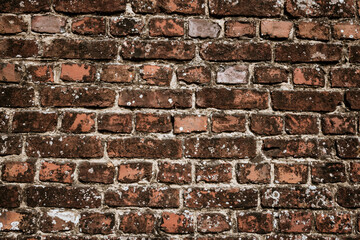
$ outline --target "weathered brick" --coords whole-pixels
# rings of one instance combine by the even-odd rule
[[[360,188],[356,187],[339,187],[337,193],[336,192],[337,199],[337,203],[341,206],[347,208],[358,208],[360,205]]]
[[[360,51],[360,47],[356,45],[354,46],[350,46],[349,49],[349,61],[353,63],[355,63],[360,62],[360,58],[359,55]]]
[[[24,1],[16,0],[9,0],[5,1],[2,1],[2,7],[0,8],[0,12],[19,13],[30,13],[45,12],[50,11],[51,1],[49,0],[22,0]]]
[[[77,14],[84,13],[103,13],[107,14],[119,12],[124,12],[126,7],[126,1],[124,0],[119,0],[115,2],[111,0],[94,0],[96,1],[90,0],[54,0],[53,5],[55,10],[61,12]]]
[[[48,64],[44,65],[31,65],[27,67],[26,72],[27,78],[28,80],[33,82],[48,83],[54,82],[54,77],[53,66],[51,65],[46,65]]]
[[[78,18],[73,20],[71,26],[72,31],[77,34],[84,35],[105,35],[106,27],[105,17],[91,17],[86,16],[84,17]]]
[[[108,149],[107,149],[109,157],[134,158],[174,158],[172,159],[180,158],[182,154],[182,149],[180,140],[176,139],[164,139],[138,138],[122,138],[118,139],[112,139],[108,141]]]
[[[301,112],[305,111],[312,112],[333,112],[343,99],[342,93],[337,92],[327,92],[323,91],[319,92],[309,91],[273,91],[271,94],[272,105],[274,110],[291,111],[297,111]]]
[[[352,110],[360,110],[360,91],[347,91],[345,94],[345,102],[349,107]]]
[[[148,212],[131,212],[129,213],[121,214],[120,217],[120,224],[119,229],[125,233],[131,233],[136,234],[145,233],[149,234],[154,232],[155,226],[155,221],[156,221],[155,217],[152,213]]]
[[[144,22],[140,19],[130,18],[121,18],[115,17],[117,18],[112,18],[110,21],[110,33],[114,36],[119,36],[119,37],[123,36],[127,36],[140,35],[144,26]]]
[[[355,182],[360,182],[360,163],[356,162],[352,162],[351,164],[350,162],[349,176],[351,181],[357,183]]]
[[[327,115],[322,118],[322,130],[324,134],[355,134],[356,130],[356,123],[357,119],[356,118],[352,116],[332,115]]]
[[[132,115],[130,114],[122,114],[108,113],[106,114],[102,114],[98,116],[98,131],[102,132],[119,133],[131,133],[132,129]]]
[[[270,183],[271,178],[270,177],[270,165],[265,163],[261,163],[257,164],[248,163],[244,164],[242,163],[237,165],[237,169],[236,172],[237,176],[237,181],[242,184],[248,184],[246,183],[257,184],[263,184]]]
[[[314,164],[311,169],[312,182],[315,183],[329,183],[346,182],[345,167],[346,166],[341,163],[324,163],[322,164]]]
[[[313,221],[313,217],[311,213],[310,212],[294,211],[281,211],[279,217],[279,227],[281,232],[288,233],[309,233],[311,230],[312,225]]]
[[[92,164],[87,162],[83,163],[79,166],[79,168],[78,177],[79,181],[87,183],[97,183],[110,184],[114,182],[115,170],[115,169],[114,165],[110,162],[106,164],[96,163]]]
[[[298,23],[297,28],[297,37],[300,38],[304,39],[325,40],[329,40],[330,34],[330,28],[328,24],[321,22],[311,21],[313,22],[302,21]]]
[[[352,231],[351,215],[348,213],[341,213],[338,212],[334,213],[322,213],[316,214],[316,218],[315,216],[316,222],[316,227],[317,231],[324,233],[351,233]]]
[[[9,123],[10,117],[5,113],[7,112],[1,112],[0,110],[0,132],[7,132],[9,127]]]
[[[213,88],[201,88],[196,94],[196,105],[201,108],[207,108],[230,109],[264,109],[268,108],[268,99],[269,97],[267,92],[259,91],[255,90],[239,89],[231,89],[221,88],[217,89]]]
[[[231,226],[231,222],[230,218],[226,215],[218,213],[204,213],[199,215],[198,214],[197,223],[198,227],[198,231],[202,233],[219,233],[230,230]]]
[[[289,21],[279,21],[267,20],[263,20],[265,21],[261,21],[261,27],[260,25],[261,31],[261,35],[266,37],[273,38],[289,38],[291,29],[292,29],[293,25],[293,23]]]
[[[0,87],[0,107],[12,107],[10,108],[19,107],[30,107],[34,106],[34,96],[35,98],[34,89],[31,87]]]
[[[297,158],[306,157],[318,157],[318,142],[313,139],[303,140],[305,139],[265,139],[263,142],[263,153],[269,157],[277,158],[286,157],[293,157]]]
[[[78,213],[71,211],[65,211],[57,209],[52,209],[45,212],[42,212],[39,222],[39,229],[43,232],[47,233],[56,232],[70,231],[70,230],[74,229],[79,217]]]
[[[253,115],[251,116],[250,127],[251,131],[252,131],[257,134],[262,135],[278,135],[282,133],[282,130],[284,125],[283,120],[281,116],[265,115]]]
[[[209,83],[211,80],[211,71],[208,67],[202,66],[194,66],[192,67],[184,67],[177,70],[177,78],[179,81],[183,81],[189,84],[195,83],[196,84],[200,84]]]
[[[212,131],[217,133],[222,132],[245,132],[246,128],[245,127],[246,122],[245,115],[231,115],[219,114],[216,114],[212,115]]]
[[[134,12],[139,13],[156,13],[161,12],[168,13],[173,13],[189,15],[194,15],[205,14],[205,0],[194,0],[190,2],[185,2],[181,0],[144,0],[142,1],[132,1],[132,5]]]
[[[34,181],[35,172],[35,168],[33,163],[29,162],[5,162],[2,169],[2,180],[10,182],[31,183]]]
[[[105,193],[105,204],[112,207],[142,207],[165,208],[175,208],[179,207],[179,189],[172,188],[166,187],[159,188],[153,187],[142,187],[132,186],[130,187],[123,187],[115,191],[110,190]]]
[[[299,209],[297,208],[322,209],[330,209],[333,205],[333,199],[331,191],[327,188],[323,188],[312,186],[308,187],[303,187],[287,188],[283,187],[269,188],[261,190],[261,203],[262,207],[269,208],[292,208]]]
[[[85,133],[94,132],[95,128],[95,113],[84,113],[70,112],[66,112],[63,117],[61,130],[64,132],[73,133]]]
[[[221,0],[209,0],[209,6],[210,14],[216,16],[236,16],[253,17],[251,16],[258,17],[275,17],[280,15],[283,3],[279,2],[275,0],[249,0],[251,1],[244,0],[240,0],[235,2],[229,1],[225,2]]]
[[[104,65],[102,69],[101,76],[100,80],[105,82],[114,83],[129,83],[133,81],[135,77],[135,75],[134,68],[130,66],[126,65]]]
[[[20,136],[6,136],[2,135],[0,139],[0,156],[13,155],[17,155],[21,153],[22,145],[22,140]]]
[[[285,117],[285,129],[288,134],[294,134],[292,135],[301,134],[317,134],[319,131],[317,123],[317,117],[310,115],[301,115],[287,114]]]
[[[225,22],[225,36],[228,37],[254,37],[256,34],[256,28],[254,23],[243,22],[232,20]]]
[[[333,34],[336,39],[352,39],[357,40],[355,39],[360,39],[360,35],[359,31],[360,29],[360,25],[352,23],[339,23],[335,25],[334,24],[333,31],[334,29]]]
[[[31,20],[31,30],[35,32],[44,33],[64,33],[65,29],[66,19],[63,17],[56,16],[52,15],[45,15],[41,16],[33,16]]]
[[[92,212],[86,213],[86,212],[81,214],[81,216],[79,220],[79,228],[80,232],[90,234],[111,234],[115,225],[115,217],[114,213],[106,213]]]
[[[278,67],[262,66],[256,66],[254,70],[254,83],[261,84],[275,84],[285,82],[289,81],[288,80],[288,72],[286,69]]]
[[[197,115],[178,115],[174,117],[174,133],[186,133],[199,132],[203,132],[207,131],[207,116]]]
[[[131,183],[138,182],[143,180],[150,181],[152,176],[152,163],[144,162],[131,162],[133,163],[128,163],[120,164],[118,167],[118,181],[124,183]]]
[[[0,34],[15,34],[23,32],[27,30],[27,25],[23,18],[21,16],[3,15],[1,16],[0,17]]]
[[[240,213],[237,217],[238,225],[237,223],[237,228],[239,232],[260,233],[260,234],[269,233],[273,230],[273,218],[272,214],[268,213],[254,212],[240,212]]]
[[[60,79],[64,81],[77,82],[91,82],[95,81],[95,78],[96,70],[95,66],[86,64],[72,64],[68,63],[70,64],[62,64]]]
[[[298,184],[304,184],[307,182],[308,172],[308,168],[306,165],[302,164],[275,164],[274,168],[275,172],[275,177],[274,182],[277,183]]]
[[[172,71],[171,67],[163,66],[149,65],[145,65],[140,68],[140,74],[143,80],[145,80],[147,84],[151,85],[170,86],[170,84],[172,76],[173,71]]]
[[[0,224],[2,227],[0,231],[14,231],[26,233],[30,234],[35,232],[36,226],[36,216],[30,212],[22,211],[16,210],[18,211],[10,211],[4,210],[0,212]]]
[[[40,181],[51,182],[72,183],[74,178],[75,166],[77,166],[73,163],[66,163],[50,162],[46,161],[41,164],[41,168],[39,173],[39,177]]]
[[[220,25],[213,21],[205,19],[190,19],[188,25],[189,23],[189,36],[191,37],[210,38],[217,38],[219,35],[221,29]]]
[[[190,183],[191,181],[191,164],[187,163],[187,164],[176,163],[164,162],[158,164],[158,169],[159,169],[157,178],[158,182],[176,184],[183,184]]]
[[[248,67],[243,65],[233,65],[235,66],[230,66],[220,67],[219,71],[217,73],[217,78],[216,82],[219,84],[245,84],[248,82],[249,74]]]
[[[36,112],[32,111],[30,112],[26,111],[22,112],[16,112],[13,116],[12,132],[17,132],[17,133],[21,132],[25,133],[30,132],[46,132],[53,131],[56,129],[57,123],[57,114],[53,112]]]
[[[359,69],[349,68],[333,68],[330,70],[331,80],[331,87],[350,88],[356,88],[360,87],[360,71]]]
[[[11,83],[17,83],[21,81],[22,77],[22,70],[20,65],[11,63],[0,63],[0,82]]]
[[[222,188],[218,189],[191,188],[184,191],[184,206],[190,208],[200,209],[205,208],[226,208],[243,209],[255,207],[257,206],[258,191],[254,189]]]
[[[159,36],[160,38],[161,36],[168,37],[176,37],[183,36],[184,34],[184,20],[180,19],[168,18],[165,19],[161,18],[151,18],[149,22],[149,35],[155,37]]]
[[[295,68],[293,71],[293,80],[294,84],[299,85],[315,86],[319,86],[323,87],[325,84],[325,75],[324,71],[320,68],[316,67],[318,68]]]
[[[255,139],[251,138],[224,138],[191,138],[185,139],[184,146],[184,151],[185,157],[194,158],[251,158],[256,156],[255,147]]]
[[[13,186],[15,185],[9,186],[11,185],[4,185],[3,183],[1,187],[0,185],[0,194],[2,197],[2,201],[0,201],[0,207],[5,208],[12,208],[19,207],[20,205],[20,191],[21,191],[19,186]]]
[[[138,90],[127,89],[119,91],[119,100],[118,102],[119,106],[127,107],[132,108],[162,108],[166,109],[175,108],[187,108],[191,107],[192,95],[190,90],[155,89],[151,90]]]
[[[207,183],[228,183],[231,181],[232,177],[232,168],[231,164],[227,163],[219,164],[206,163],[203,163],[196,165],[195,173],[197,175],[195,176],[196,182],[200,182],[203,181]]]
[[[266,61],[271,59],[271,48],[269,44],[265,43],[232,43],[226,42],[228,43],[214,42],[209,42],[203,44],[200,51],[200,55],[204,60],[213,61],[241,61],[239,60],[248,61]]]
[[[37,41],[28,39],[17,39],[7,38],[5,39],[1,39],[0,42],[0,57],[3,58],[25,58],[34,57],[38,56],[39,52],[39,44]]]
[[[186,214],[167,212],[163,212],[162,215],[162,222],[160,226],[161,230],[167,233],[179,233],[177,234],[186,233],[190,233],[194,232],[194,228],[193,219],[192,215]]]
[[[340,158],[346,158],[344,159],[351,158],[360,158],[360,154],[359,147],[360,143],[359,139],[355,138],[343,138],[345,139],[340,139],[336,140],[337,154]]]
[[[50,207],[73,208],[96,208],[100,207],[101,203],[101,196],[99,192],[93,188],[75,187],[58,187],[32,186],[25,189],[27,206],[32,207]]]
[[[27,138],[26,148],[26,152],[28,156],[35,157],[44,157],[67,158],[99,158],[103,156],[103,148],[100,137],[90,136],[72,136],[32,136]]]

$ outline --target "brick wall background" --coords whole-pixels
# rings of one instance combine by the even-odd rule
[[[44,239],[48,240],[77,239],[178,239],[315,240],[360,239],[360,166],[359,127],[360,93],[360,48],[359,1],[351,0],[57,0],[0,0],[0,170],[0,239]]]

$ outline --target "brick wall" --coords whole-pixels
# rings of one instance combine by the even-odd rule
[[[0,0],[0,239],[44,239],[48,240],[83,239],[160,239],[333,240],[360,239],[360,163],[359,130],[360,90],[360,48],[359,1],[353,0]]]

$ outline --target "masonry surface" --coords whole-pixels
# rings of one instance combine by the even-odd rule
[[[360,75],[360,48],[359,1],[352,0],[0,0],[0,240],[50,240],[191,239],[206,240],[229,239],[258,240],[360,240],[360,150],[359,145]]]

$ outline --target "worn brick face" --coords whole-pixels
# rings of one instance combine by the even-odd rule
[[[360,232],[360,140],[359,136],[360,116],[360,47],[359,0],[0,0],[0,240],[104,240],[145,239],[228,240],[356,240]]]

